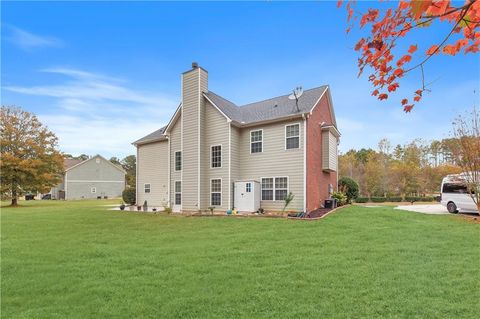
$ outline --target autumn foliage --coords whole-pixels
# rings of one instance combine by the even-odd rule
[[[353,48],[361,54],[358,60],[359,76],[367,66],[372,70],[368,78],[373,87],[372,95],[381,100],[385,100],[400,87],[400,80],[407,73],[420,67],[422,74],[422,86],[414,92],[411,100],[404,98],[401,103],[406,112],[410,112],[415,104],[422,99],[423,93],[427,90],[423,72],[423,65],[434,55],[438,54],[455,55],[461,52],[466,54],[480,52],[480,0],[467,0],[463,2],[455,2],[448,0],[398,1],[396,6],[383,11],[371,8],[365,13],[356,13],[355,8],[355,0],[349,0],[345,5],[348,15],[349,26],[347,32],[358,24],[362,28],[367,27],[371,28],[369,35],[359,40]],[[452,27],[440,43],[432,43],[425,52],[418,51],[418,44],[412,44],[398,56],[397,41],[407,36],[412,30],[430,26],[436,20],[443,22],[450,23]],[[413,65],[410,64],[414,55],[418,56],[420,62]],[[342,6],[343,1],[338,1],[338,7]]]
[[[0,175],[1,181],[1,196],[11,198],[13,206],[17,205],[17,201],[18,197],[26,193],[47,192],[60,181],[63,171],[63,157],[57,149],[57,138],[47,127],[43,126],[36,116],[19,108],[2,106],[0,113],[0,148],[1,154],[0,163],[1,171]]]

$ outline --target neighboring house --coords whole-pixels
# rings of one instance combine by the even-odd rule
[[[279,211],[283,209],[285,195],[292,191],[295,197],[288,209],[310,211],[322,206],[333,190],[337,190],[337,148],[339,137],[329,87],[323,86],[304,91],[297,104],[286,95],[242,106],[238,106],[208,89],[208,72],[194,63],[192,69],[182,74],[182,100],[168,125],[134,142],[137,149],[137,203],[143,204],[146,199],[149,206],[171,206],[174,211],[191,211],[206,210],[210,207],[224,211],[235,207],[234,186],[235,181],[251,181],[247,188],[257,184],[260,189],[260,206],[267,211]]]
[[[111,198],[120,197],[125,187],[125,178],[126,172],[120,167],[116,165],[99,155],[97,155],[85,160],[65,159],[64,164],[65,171],[61,183],[55,187],[51,189],[52,199],[95,199],[99,197],[104,198],[106,197]]]

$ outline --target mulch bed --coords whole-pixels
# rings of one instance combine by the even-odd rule
[[[305,216],[307,217],[290,217],[289,215],[288,219],[301,220],[318,220],[326,216],[331,213],[332,213],[341,208],[346,207],[349,205],[345,205],[347,206],[338,207],[334,209],[320,208],[316,210],[312,211]]]

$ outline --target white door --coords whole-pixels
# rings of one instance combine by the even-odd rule
[[[253,189],[254,185],[253,182],[235,182],[235,190],[234,194],[235,198],[235,210],[242,212],[254,212],[254,196]]]

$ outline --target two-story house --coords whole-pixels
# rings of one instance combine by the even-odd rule
[[[307,90],[296,100],[289,99],[287,95],[240,106],[210,91],[208,87],[208,72],[193,62],[192,69],[181,75],[181,102],[167,125],[133,143],[137,149],[137,203],[141,204],[146,200],[149,206],[170,206],[175,211],[193,212],[206,210],[210,207],[223,211],[234,208],[234,182],[239,181],[255,181],[260,189],[260,206],[267,211],[281,211],[284,205],[284,197],[290,192],[295,196],[288,209],[307,211],[318,209],[337,187],[337,147],[340,135],[336,123],[329,86],[322,86]]]
[[[114,164],[100,155],[96,155],[85,160],[77,159],[64,159],[64,173],[61,181],[57,186],[53,187],[49,193],[52,199],[64,199],[68,200],[79,199],[114,198],[121,197],[126,184],[125,177],[126,173],[124,169]]]

